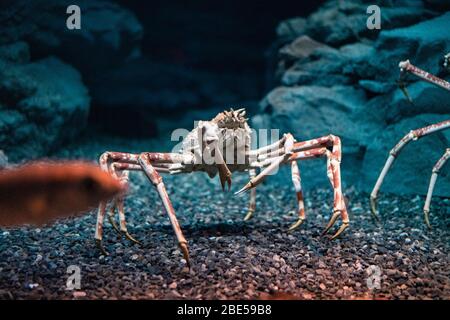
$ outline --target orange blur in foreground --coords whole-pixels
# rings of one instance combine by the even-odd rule
[[[61,162],[35,162],[11,169],[0,170],[0,226],[19,226],[25,224],[41,225],[62,218],[82,213],[98,205],[99,202],[110,199],[124,191],[124,187],[116,179],[93,164],[77,161],[65,161]]]

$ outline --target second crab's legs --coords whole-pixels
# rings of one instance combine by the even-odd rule
[[[371,211],[374,217],[378,220],[377,213],[378,213],[377,206],[377,196],[384,179],[396,158],[405,145],[411,141],[415,141],[424,136],[440,131],[450,128],[450,119],[442,122],[418,129],[411,131],[400,140],[390,152],[390,154],[381,172],[371,193],[370,197]]]
[[[429,220],[430,205],[433,192],[436,181],[441,168],[442,168],[447,161],[450,157],[450,148],[448,148],[444,154],[438,161],[433,168],[426,199],[423,211],[424,211],[425,222],[430,229],[431,227]]]
[[[450,91],[450,83],[428,72],[423,70],[412,64],[411,64],[409,60],[399,62],[399,66],[401,74],[401,75],[406,73],[404,72],[408,72],[426,81],[442,88]]]
[[[395,159],[403,147],[412,140],[416,140],[424,136],[450,128],[450,119],[442,122],[411,131],[400,140],[397,144],[390,152],[390,154],[381,172],[370,195],[370,201],[371,211],[374,217],[378,220],[377,211],[377,196],[384,179],[392,165]],[[450,83],[411,64],[409,60],[399,62],[400,74],[401,79],[406,73],[410,73],[430,83],[450,91]],[[450,53],[444,56],[444,67],[448,69],[450,66],[449,59],[450,61]],[[400,87],[409,101],[412,101],[405,87]]]

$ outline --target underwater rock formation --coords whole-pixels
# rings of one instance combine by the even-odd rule
[[[335,46],[341,45],[354,42],[363,38],[376,38],[378,31],[369,30],[366,26],[367,15],[366,10],[369,5],[374,4],[373,1],[367,0],[341,1],[337,0],[333,0],[327,2],[307,18],[301,18],[297,17],[281,22],[277,29],[277,33],[278,37],[288,40],[292,40],[297,37],[302,35],[307,34],[316,40]],[[383,25],[383,29],[390,29],[408,25],[435,14],[433,11],[427,10],[421,1],[397,1],[393,7],[391,0],[376,1],[382,9],[383,22],[388,22]]]
[[[75,67],[87,78],[118,64],[131,57],[139,55],[139,47],[143,32],[141,25],[133,13],[111,1],[103,0],[80,0],[75,3],[82,9],[81,30],[70,30],[66,28],[66,8],[74,2],[67,0],[36,0],[31,2],[23,0],[5,0],[0,3],[0,44],[11,43],[19,41],[25,41],[30,45],[30,49],[33,59],[46,57],[50,55],[55,55]]]
[[[81,77],[78,71],[54,57],[47,58],[32,62],[29,59],[28,45],[22,42],[18,42],[13,44],[0,47],[0,145],[11,161],[36,158],[47,154],[78,134],[86,124],[89,108],[90,99],[86,88],[81,81]]]
[[[81,30],[70,30],[66,28],[66,9],[73,2],[65,0],[39,0],[35,1],[5,0],[0,3],[0,75],[0,143],[13,161],[25,158],[33,158],[46,155],[64,142],[76,136],[84,129],[88,116],[90,104],[90,98],[84,82],[92,93],[96,88],[92,85],[99,74],[103,74],[112,68],[140,55],[140,42],[142,38],[143,28],[133,13],[112,1],[100,0],[83,0],[76,2],[82,9]]]
[[[367,30],[365,13],[368,1],[346,3],[339,1],[329,1],[316,12],[306,18],[294,18],[281,22],[277,29],[277,43],[282,43],[278,52],[278,66],[273,76],[277,86],[260,102],[260,113],[252,119],[253,127],[276,128],[283,132],[290,131],[302,139],[332,133],[342,137],[344,150],[343,165],[344,184],[357,186],[367,191],[371,190],[391,148],[410,130],[448,119],[450,112],[450,93],[408,75],[408,90],[414,102],[410,103],[398,88],[396,81],[399,75],[398,63],[402,60],[410,59],[412,63],[446,79],[450,78],[442,69],[442,57],[450,51],[450,41],[447,30],[450,30],[450,13],[438,13],[446,9],[443,1],[418,1],[413,5],[409,2],[398,2],[392,7],[386,2],[382,7],[382,32]],[[433,135],[410,143],[401,154],[383,188],[391,192],[425,194],[433,165],[450,145],[450,133],[446,132]],[[435,191],[437,195],[448,195],[450,191],[450,177],[444,169]],[[320,185],[323,181],[313,176],[304,179],[309,186]]]

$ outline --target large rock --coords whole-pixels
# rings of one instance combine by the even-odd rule
[[[279,41],[290,41],[282,46],[278,53],[277,87],[268,93],[261,103],[260,114],[252,118],[255,128],[276,128],[283,132],[292,132],[299,141],[332,133],[341,137],[343,144],[343,176],[345,185],[355,185],[366,191],[371,190],[391,148],[410,130],[447,119],[450,113],[450,93],[411,75],[406,76],[407,89],[414,102],[409,102],[398,87],[399,61],[409,59],[415,65],[446,79],[450,77],[442,68],[442,58],[450,49],[448,33],[450,29],[450,12],[438,14],[444,6],[442,1],[419,1],[412,5],[408,2],[400,1],[393,8],[388,2],[379,4],[382,8],[382,33],[367,31],[365,9],[370,2],[361,0],[351,2],[329,1],[315,13],[306,18],[293,18],[281,23],[277,30]],[[449,132],[435,134],[412,143],[405,148],[383,188],[384,191],[406,194],[412,193],[425,194],[433,165],[450,145]],[[323,179],[316,171],[321,169],[312,163],[302,165],[305,184],[312,186],[322,185]],[[436,193],[445,196],[450,194],[448,173],[444,167]]]
[[[357,44],[345,45],[339,49],[335,49],[322,44],[321,46],[315,45],[312,49],[303,51],[303,57],[299,58],[286,70],[282,67],[286,65],[285,60],[281,60],[278,72],[281,76],[281,83],[288,86],[297,85],[309,85],[332,86],[336,84],[350,84],[354,82],[355,76],[364,77],[368,77],[376,71],[367,66],[367,61],[373,54],[373,47],[368,43],[355,43]]]
[[[79,73],[72,67],[53,57],[48,58],[33,62],[27,61],[28,53],[28,46],[22,42],[5,47],[0,47],[0,144],[2,148],[13,162],[27,158],[34,158],[45,155],[76,135],[83,129],[87,119],[90,99],[87,90],[83,84]]]
[[[1,0],[0,5],[0,44],[16,42],[22,40],[30,44],[32,58],[43,58],[49,55],[55,55],[79,69],[85,77],[107,69],[139,54],[139,48],[143,33],[142,27],[134,14],[113,2],[105,0],[80,0],[75,2],[81,9],[81,30],[69,30],[66,26],[66,20],[69,15],[65,13],[68,6],[75,3],[69,0],[36,0],[32,1],[20,0]]]
[[[365,102],[364,92],[349,86],[335,86],[330,88],[317,86],[301,86],[299,87],[279,87],[270,92],[261,102],[261,114],[252,118],[252,125],[256,128],[279,129],[281,135],[288,132],[292,133],[298,141],[316,138],[331,134],[341,136],[345,161],[343,161],[343,174],[347,185],[357,183],[358,176],[356,168],[360,167],[365,145],[372,134],[380,129],[379,122],[374,119],[372,114],[361,112]],[[316,186],[323,183],[326,179],[326,175],[317,174],[317,170],[323,170],[323,164],[318,164],[301,164],[308,168],[304,174],[306,186]]]
[[[374,4],[373,1],[367,0],[345,1],[333,0],[327,2],[314,13],[309,16],[306,21],[299,19],[292,19],[287,22],[283,22],[278,28],[278,34],[286,36],[308,34],[313,38],[331,45],[340,45],[357,41],[363,37],[372,38],[376,38],[379,32],[378,30],[371,30],[367,28],[366,23],[369,16],[366,12],[368,6]],[[385,0],[377,3],[381,8],[381,27],[383,30],[396,28],[414,23],[424,18],[432,16],[434,13],[424,7],[421,1],[416,1],[412,4],[411,1],[398,1],[394,4],[390,1]]]
[[[396,122],[406,117],[410,117],[425,113],[432,113],[445,115],[449,116],[450,112],[450,91],[446,91],[436,86],[423,82],[416,82],[408,86],[407,91],[412,100],[412,103],[408,101],[401,90],[396,90],[393,95],[389,103],[389,109],[386,113],[386,121],[389,123]]]
[[[367,62],[378,70],[376,77],[385,81],[395,81],[398,77],[398,63],[403,60],[410,59],[411,63],[425,70],[434,74],[438,74],[442,73],[442,62],[444,54],[450,52],[450,38],[447,31],[450,30],[450,11],[436,18],[424,21],[408,27],[381,32],[380,36],[377,42],[375,50],[376,54]],[[417,80],[417,78],[412,78],[412,80]]]

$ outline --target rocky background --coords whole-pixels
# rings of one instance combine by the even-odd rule
[[[76,3],[82,8],[82,31],[65,29],[66,9],[71,2],[63,0],[5,1],[0,3],[0,145],[11,162],[16,162],[50,155],[81,136],[99,131],[126,137],[160,137],[168,140],[170,130],[179,127],[191,128],[193,120],[206,119],[225,107],[246,105],[253,116],[252,123],[255,128],[274,128],[293,133],[300,140],[332,133],[341,136],[344,144],[344,183],[367,191],[371,189],[391,147],[408,131],[446,118],[450,110],[449,93],[411,77],[408,89],[414,101],[411,105],[396,86],[399,60],[410,59],[414,64],[446,78],[441,66],[443,55],[449,51],[450,6],[447,1],[377,1],[382,9],[382,31],[366,29],[366,7],[374,1],[331,1],[291,6],[284,0],[275,5],[240,4],[237,0],[218,8],[203,2],[187,7],[178,0],[169,4],[159,1],[146,6],[139,1],[81,0]],[[410,144],[400,156],[383,187],[383,191],[425,194],[432,166],[449,145],[449,133],[440,133]],[[323,164],[319,162],[302,164],[305,188],[326,186]],[[450,178],[445,169],[436,189],[437,195],[449,195]]]
[[[0,143],[12,162],[49,155],[69,141],[93,128],[116,135],[131,137],[155,137],[181,126],[191,129],[194,119],[208,118],[218,110],[243,103],[256,106],[257,101],[266,91],[264,73],[266,61],[263,52],[274,36],[277,21],[292,14],[287,4],[273,9],[271,5],[250,3],[243,4],[236,0],[214,5],[202,0],[188,6],[182,1],[151,1],[82,0],[74,2],[81,7],[81,30],[67,30],[66,25],[66,8],[74,1],[62,0],[46,0],[28,1],[5,0],[0,3]],[[300,5],[303,12],[310,12],[318,4],[308,5]],[[193,110],[201,112],[194,115]]]
[[[381,223],[370,220],[368,194],[392,146],[410,130],[445,119],[450,113],[450,93],[412,78],[408,88],[415,104],[408,103],[396,85],[399,61],[406,59],[423,68],[448,79],[441,67],[443,55],[449,51],[450,6],[449,1],[313,1],[309,2],[280,0],[269,5],[233,0],[214,5],[208,0],[199,0],[187,6],[180,1],[102,0],[76,0],[82,9],[82,31],[67,31],[65,10],[72,0],[1,0],[0,5],[0,143],[0,166],[42,157],[95,159],[105,150],[130,151],[171,150],[170,133],[173,128],[191,128],[193,120],[208,119],[225,107],[247,105],[254,128],[274,128],[293,133],[300,140],[333,133],[342,137],[344,145],[343,173],[351,226],[336,242],[320,235],[331,214],[332,192],[326,177],[324,160],[301,163],[307,219],[299,229],[289,234],[286,230],[296,219],[296,201],[287,167],[258,187],[255,217],[244,223],[248,198],[222,192],[218,182],[200,174],[165,177],[167,188],[190,248],[193,269],[187,269],[160,200],[145,176],[133,172],[125,205],[128,229],[143,245],[131,245],[105,222],[104,243],[111,256],[100,255],[93,240],[96,217],[94,210],[81,218],[64,220],[41,228],[24,227],[0,230],[0,299],[279,299],[450,299],[449,255],[450,184],[448,170],[444,168],[435,193],[448,197],[433,198],[430,231],[423,222],[421,196],[389,194],[380,199]],[[450,144],[450,133],[441,133],[410,144],[399,157],[381,191],[425,194],[432,166]],[[366,7],[376,2],[382,7],[382,31],[366,30]],[[78,265],[82,271],[82,289],[73,292],[66,290],[67,266]],[[381,289],[371,290],[366,285],[369,266],[381,267]],[[247,183],[247,175],[233,175],[233,191]]]
[[[276,128],[291,132],[299,139],[309,139],[331,133],[341,136],[344,147],[343,167],[344,181],[347,185],[354,185],[362,190],[371,191],[391,148],[410,130],[448,119],[450,112],[450,92],[430,85],[410,75],[407,89],[413,101],[411,105],[396,84],[399,75],[398,62],[408,59],[414,64],[446,79],[450,79],[442,67],[443,56],[450,51],[450,38],[447,31],[450,27],[450,3],[446,1],[380,1],[382,20],[380,31],[366,29],[366,7],[374,1],[329,1],[307,18],[293,18],[281,22],[277,29],[277,46],[270,55],[276,57],[276,66],[273,70],[274,87],[261,101],[259,114],[253,117],[253,126]],[[450,132],[446,131],[412,142],[403,150],[386,179],[382,190],[398,193],[426,193],[432,167],[450,144]],[[316,173],[321,164],[305,164],[306,169],[302,172],[304,184],[315,186],[325,184],[325,179]],[[444,169],[435,193],[444,196],[450,195],[450,175]]]

